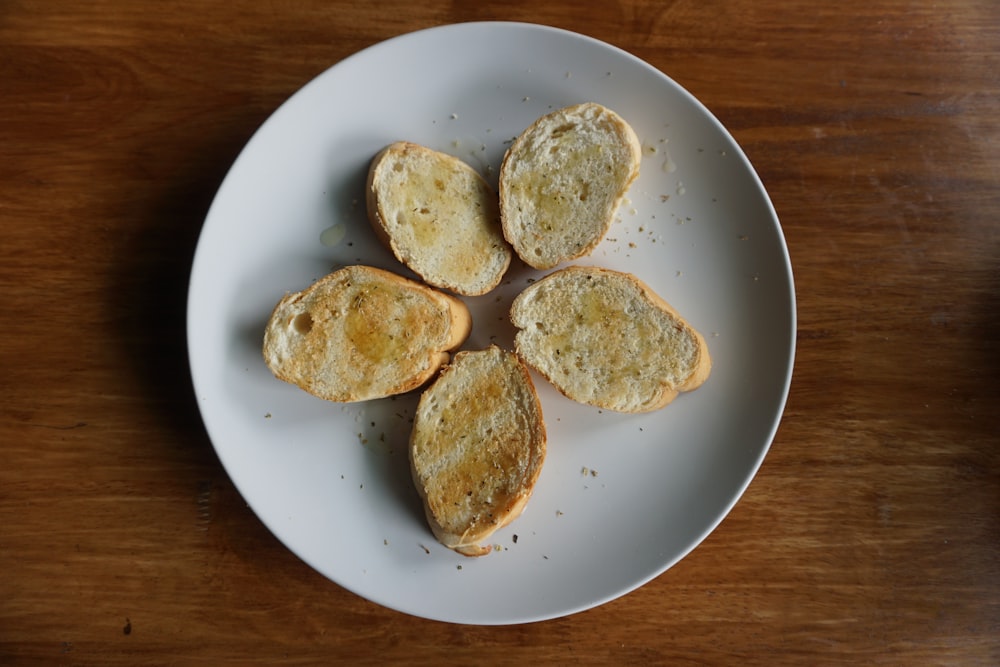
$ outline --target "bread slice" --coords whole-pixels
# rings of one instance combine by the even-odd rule
[[[368,218],[377,235],[399,260],[429,284],[465,295],[482,295],[499,284],[511,261],[512,252],[501,232],[496,194],[478,172],[458,158],[410,142],[398,142],[390,145],[376,155],[369,168],[366,196]]]
[[[412,475],[432,531],[442,544],[466,556],[483,556],[492,548],[482,544],[493,533],[520,515],[533,491],[546,455],[546,434],[540,403],[527,369],[514,353],[492,346],[482,351],[461,351],[422,395],[416,411],[409,447]]]
[[[596,267],[571,266],[553,273],[526,288],[512,303],[511,320],[518,329],[515,339],[517,353],[566,396],[579,402],[615,411],[631,413],[647,412],[664,407],[681,392],[695,389],[709,377],[711,360],[704,338],[647,285],[633,275]]]
[[[534,268],[545,269],[591,253],[605,236],[630,185],[638,177],[641,159],[641,146],[633,129],[618,114],[597,103],[584,103],[555,111],[538,119],[515,140],[506,153],[499,171],[499,198],[503,233],[521,259]]]
[[[324,277],[303,291],[286,295],[276,306],[266,326],[263,347],[264,360],[275,376],[323,399],[339,402],[353,402],[384,397],[409,391],[426,383],[450,357],[449,352],[462,344],[471,330],[471,316],[465,304],[457,298],[384,270],[357,264],[343,268]]]

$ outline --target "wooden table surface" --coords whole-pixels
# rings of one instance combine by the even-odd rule
[[[644,664],[1000,664],[1000,421],[997,417],[1000,367],[1000,5],[990,0],[850,0],[840,3],[770,0],[580,3],[540,0],[491,6],[457,2],[42,2],[7,0],[0,11],[0,664],[251,664],[509,662]],[[529,21],[574,30],[620,46],[666,72],[706,104],[732,132],[756,167],[781,218],[795,272],[799,325],[795,371],[785,417],[764,465],[733,512],[701,546],[668,572],[627,596],[571,617],[520,626],[480,627],[431,622],[382,608],[328,581],[290,553],[248,509],[216,457],[198,416],[187,367],[184,328],[187,279],[197,237],[213,194],[244,142],[283,100],[320,72],[358,50],[401,33],[446,23],[491,19]]]

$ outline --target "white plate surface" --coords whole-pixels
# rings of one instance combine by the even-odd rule
[[[364,50],[330,68],[289,99],[253,136],[218,191],[201,233],[189,286],[188,335],[194,386],[207,431],[229,475],[254,512],[285,545],[323,575],[368,600],[411,614],[454,623],[499,624],[535,621],[571,614],[614,599],[658,576],[697,546],[722,520],[747,487],[770,446],[785,404],[794,357],[795,305],[790,263],[780,225],[759,178],[732,137],[700,103],[665,75],[624,51],[584,36],[537,25],[470,22],[407,34]],[[350,405],[326,403],[272,377],[261,358],[262,331],[272,308],[285,292],[302,289],[337,266],[362,262],[407,273],[377,242],[364,217],[364,178],[371,156],[393,140],[409,140],[459,156],[477,167],[495,185],[497,168],[509,141],[541,114],[582,101],[597,101],[617,111],[633,126],[645,148],[642,170],[606,240],[583,262],[633,272],[653,287],[705,335],[715,364],[709,382],[652,415],[623,415],[574,404],[536,377],[549,433],[548,458],[525,514],[494,536],[495,551],[482,559],[466,559],[440,546],[430,534],[409,475],[406,446],[416,395]],[[513,332],[505,316],[513,295],[541,274],[515,262],[504,285],[489,296],[467,299],[476,321],[466,348],[478,349],[492,342],[511,348]]]

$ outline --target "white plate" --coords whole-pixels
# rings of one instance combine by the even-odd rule
[[[190,360],[197,399],[210,437],[232,480],[256,514],[285,545],[323,575],[368,600],[421,617],[472,624],[505,624],[561,617],[611,600],[658,576],[693,549],[716,527],[745,490],[770,446],[786,401],[794,355],[795,311],[791,270],[783,235],[767,194],[744,154],[720,123],[695,99],[660,71],[614,47],[583,36],[542,26],[508,23],[469,23],[411,33],[379,44],[336,64],[292,96],[254,135],[219,188],[202,231],[191,275],[188,315]],[[604,103],[630,121],[646,148],[641,173],[607,239],[583,262],[634,272],[674,305],[707,339],[715,365],[708,383],[658,412],[637,416],[604,412],[570,402],[536,377],[550,436],[547,461],[525,514],[494,537],[495,551],[482,559],[467,559],[441,547],[430,534],[408,471],[406,443],[416,396],[349,405],[326,403],[273,378],[261,360],[262,329],[274,305],[285,292],[299,290],[339,265],[361,262],[405,272],[375,240],[365,218],[363,188],[368,161],[388,142],[406,139],[466,158],[492,181],[508,141],[539,116],[557,107],[585,101]],[[514,266],[507,285],[489,296],[467,299],[476,321],[466,348],[513,344],[505,313],[513,296],[540,273]]]

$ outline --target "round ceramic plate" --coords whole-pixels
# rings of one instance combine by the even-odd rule
[[[254,512],[289,549],[328,578],[370,601],[425,618],[472,624],[505,624],[554,618],[587,609],[627,593],[662,573],[700,544],[737,502],[764,458],[780,420],[790,382],[795,340],[794,290],[785,241],[769,197],[739,146],[707,109],[667,76],[622,50],[577,34],[538,25],[470,22],[403,35],[367,49],[333,66],[292,96],[252,137],[218,190],[200,237],[189,286],[188,335],[194,386],[206,428],[226,470]],[[715,366],[707,383],[654,414],[616,414],[571,402],[536,375],[549,437],[547,460],[525,514],[492,537],[493,553],[475,560],[439,546],[428,529],[408,468],[407,441],[417,394],[357,404],[327,403],[273,377],[261,359],[263,328],[277,300],[343,265],[364,263],[411,275],[378,243],[365,218],[364,181],[370,158],[391,141],[408,140],[456,155],[473,165],[495,186],[499,162],[512,139],[538,117],[557,108],[588,100],[613,108],[632,125],[644,146],[641,170],[610,232],[592,255],[577,262],[632,272],[650,285],[705,335]],[[501,287],[486,296],[466,299],[475,321],[465,349],[514,345],[507,310],[517,292],[543,274],[515,261]]]

